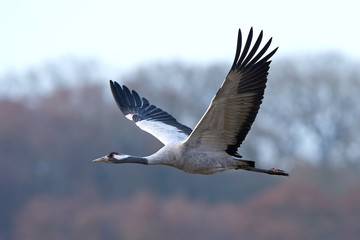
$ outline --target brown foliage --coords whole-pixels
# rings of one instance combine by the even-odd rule
[[[360,197],[359,191],[352,191],[339,199],[330,198],[315,187],[296,180],[289,180],[273,189],[268,190],[242,204],[224,203],[211,204],[202,202],[192,201],[179,195],[168,198],[159,198],[147,192],[142,192],[126,199],[112,200],[100,199],[95,196],[81,195],[64,198],[54,198],[45,196],[33,198],[18,215],[15,227],[17,239],[91,239],[102,239],[106,238],[115,239],[187,239],[355,239],[359,236],[358,221],[360,214],[358,209]]]
[[[0,188],[1,192],[0,239],[7,239],[181,239],[359,239],[360,200],[359,175],[355,169],[359,169],[359,107],[357,94],[360,81],[358,66],[348,70],[348,65],[336,57],[332,63],[313,67],[313,61],[300,61],[300,64],[286,60],[271,72],[264,103],[258,118],[241,150],[243,155],[257,161],[259,166],[282,161],[286,165],[294,165],[293,174],[287,179],[246,173],[241,171],[222,173],[211,176],[196,176],[183,173],[177,170],[163,167],[91,165],[90,160],[113,151],[142,155],[147,155],[157,150],[161,145],[149,135],[142,132],[122,117],[111,97],[110,90],[103,91],[108,81],[87,84],[92,68],[78,68],[75,75],[77,84],[68,85],[60,83],[67,77],[55,65],[45,79],[57,80],[52,92],[45,94],[40,91],[41,82],[31,87],[27,95],[12,99],[1,97],[0,102]],[[120,83],[128,83],[155,104],[174,115],[180,122],[193,126],[203,113],[225,74],[222,66],[196,67],[175,63],[146,66],[121,79]],[[295,164],[300,159],[321,163],[317,168],[310,164],[303,167]],[[32,81],[12,81],[14,90],[20,85]]]

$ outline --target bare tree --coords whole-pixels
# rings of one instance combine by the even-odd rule
[[[263,105],[263,117],[258,119],[260,131],[270,138],[272,142],[277,144],[273,158],[278,159],[294,160],[304,159],[313,163],[355,166],[359,167],[360,149],[360,137],[358,133],[360,129],[358,122],[360,118],[360,110],[358,96],[358,90],[360,86],[360,72],[355,62],[347,60],[338,55],[330,55],[302,57],[296,61],[284,59],[279,63],[275,64],[269,80],[266,99]]]

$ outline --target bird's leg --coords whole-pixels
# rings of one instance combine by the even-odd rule
[[[274,175],[288,176],[290,175],[286,172],[282,170],[278,169],[272,168],[268,170],[267,169],[263,169],[252,167],[246,167],[242,168],[238,168],[241,169],[249,171],[265,173],[267,174]]]

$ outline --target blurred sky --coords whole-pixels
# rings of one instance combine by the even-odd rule
[[[151,60],[162,60],[175,59],[207,62],[208,61],[232,61],[235,49],[237,30],[240,26],[246,35],[252,25],[257,35],[262,28],[266,38],[274,36],[274,46],[281,46],[276,56],[293,54],[299,52],[320,52],[328,50],[337,51],[352,57],[360,58],[360,35],[359,31],[360,17],[359,11],[360,7],[359,1],[344,0],[340,1],[319,1],[311,0],[293,1],[271,0],[244,1],[238,0],[207,1],[184,0],[180,1],[158,0],[134,0],[130,1],[108,0],[95,1],[89,0],[65,0],[59,1],[37,0],[1,0],[0,6],[0,75],[10,70],[15,71],[25,70],[44,62],[66,56],[72,56],[82,58],[95,58],[119,69],[129,68]]]

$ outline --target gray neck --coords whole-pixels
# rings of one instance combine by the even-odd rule
[[[129,156],[125,158],[120,160],[114,160],[113,163],[134,163],[147,165],[148,163],[148,162],[147,158],[133,156]]]

